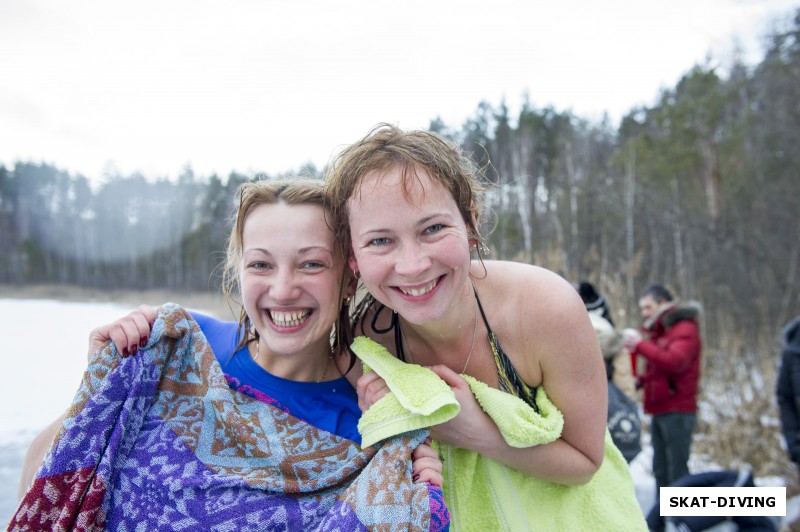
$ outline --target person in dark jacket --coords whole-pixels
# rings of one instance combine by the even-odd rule
[[[782,332],[783,348],[776,392],[783,435],[785,439],[789,456],[794,463],[800,466],[800,316],[797,316],[785,326]]]
[[[645,373],[637,376],[639,385],[644,389],[644,412],[652,415],[651,426],[651,440],[654,453],[653,466],[657,492],[664,486],[669,486],[689,473],[688,466],[692,436],[696,422],[697,396],[700,374],[701,339],[698,320],[701,308],[695,303],[681,304],[673,300],[672,294],[661,285],[653,284],[644,289],[639,298],[640,313],[644,321],[642,331],[649,337],[645,340],[637,330],[629,329],[624,330],[625,346],[628,351],[646,360]]]
[[[634,401],[638,401],[630,360],[628,353],[623,348],[623,338],[620,330],[615,327],[610,306],[606,297],[599,292],[591,282],[581,281],[574,285],[585,305],[598,339],[606,367],[607,378],[617,386],[623,393]]]
[[[600,294],[592,284],[587,281],[582,281],[575,285],[586,307],[604,359],[608,384],[608,429],[614,443],[629,463],[641,452],[641,422],[634,381],[628,353],[623,350],[623,338],[621,332],[614,327],[609,304],[604,296]]]

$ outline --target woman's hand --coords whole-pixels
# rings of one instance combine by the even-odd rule
[[[363,375],[357,380],[356,387],[359,408],[364,412],[371,406],[385,395],[390,392],[390,390],[384,379],[379,376],[374,370]]]
[[[442,469],[443,465],[436,452],[430,445],[432,439],[428,438],[412,452],[413,482],[428,482],[441,488],[443,483]],[[372,371],[361,376],[357,381],[356,388],[360,409],[365,411],[381,398],[391,391],[384,380],[376,372]]]
[[[157,316],[156,308],[143,305],[131,313],[109,324],[98,327],[90,333],[89,342],[89,357],[103,347],[109,340],[113,341],[117,349],[123,357],[136,354],[139,347],[145,347],[150,334],[152,324]]]
[[[464,448],[483,453],[485,449],[493,446],[498,440],[502,440],[502,436],[496,424],[481,408],[466,381],[459,375],[445,365],[436,365],[428,367],[447,383],[453,392],[460,406],[460,411],[456,417],[444,423],[431,427],[431,437],[435,440],[456,447]]]
[[[443,465],[436,451],[430,445],[432,439],[428,438],[412,452],[412,478],[415,483],[423,482],[427,482],[441,488],[443,485],[443,477],[442,473]]]
[[[502,438],[496,425],[481,408],[465,380],[460,376],[444,365],[427,367],[434,372],[451,387],[460,406],[460,412],[455,418],[447,422],[431,427],[431,435],[434,440],[456,447],[466,448],[480,452],[481,448],[480,444],[491,447],[493,439]],[[356,388],[360,410],[365,411],[390,391],[388,384],[373,370],[358,379]]]

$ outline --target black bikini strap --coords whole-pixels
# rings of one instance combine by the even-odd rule
[[[475,295],[476,301],[478,305],[482,319],[486,327],[488,333],[491,334],[492,332],[487,319],[483,307],[473,284],[473,291]]]
[[[380,330],[377,326],[377,321],[383,310],[387,308],[384,304],[379,304],[371,321],[370,328],[377,334],[385,334],[393,330],[396,352],[399,359],[405,362],[404,352],[402,338],[402,332],[398,322],[398,314],[394,311],[392,311],[389,326]]]
[[[377,334],[385,334],[393,330],[394,334],[395,347],[398,358],[405,362],[405,356],[402,338],[402,331],[398,323],[399,319],[396,311],[392,311],[389,327],[378,329],[377,322],[381,313],[387,308],[384,304],[379,304],[371,321],[370,326],[373,332]],[[481,315],[483,321],[489,334],[492,334],[488,321],[474,285],[472,287]]]
[[[372,331],[378,334],[386,334],[394,328],[396,324],[396,314],[393,310],[391,319],[390,324],[387,328],[383,329],[378,329],[376,324],[379,317],[383,310],[387,308],[384,304],[379,304],[371,321],[371,327]]]

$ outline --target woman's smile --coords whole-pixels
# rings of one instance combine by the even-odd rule
[[[312,313],[312,309],[305,309],[286,311],[271,309],[273,310],[268,309],[267,312],[270,322],[278,328],[284,329],[289,328],[297,328],[306,322],[310,317]]]
[[[401,285],[393,287],[403,294],[415,298],[421,298],[430,294],[437,287],[441,277],[437,277],[437,278],[421,286]]]

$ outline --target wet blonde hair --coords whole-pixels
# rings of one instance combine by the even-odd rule
[[[405,131],[391,124],[382,123],[375,126],[365,137],[344,149],[331,163],[326,180],[335,236],[348,251],[350,246],[349,206],[348,200],[356,194],[366,175],[372,172],[386,172],[393,168],[400,168],[404,193],[409,198],[411,179],[419,180],[416,171],[424,168],[433,181],[441,185],[451,194],[468,229],[470,238],[474,239],[478,252],[484,247],[478,226],[483,210],[480,198],[488,183],[481,169],[458,148],[434,133],[421,130]]]
[[[233,216],[232,225],[227,244],[227,253],[222,272],[222,291],[229,305],[234,308],[233,301],[241,308],[238,319],[239,329],[239,340],[235,352],[248,343],[258,339],[258,332],[254,329],[241,301],[240,266],[243,255],[243,232],[246,219],[255,208],[263,204],[314,205],[324,208],[327,227],[332,230],[329,210],[327,206],[325,184],[320,180],[300,178],[281,180],[265,180],[243,183],[237,190],[239,204]],[[344,350],[349,351],[349,347],[352,342],[352,327],[350,322],[348,305],[343,302],[336,323],[333,338],[334,352],[340,353]],[[345,280],[349,273],[344,266],[345,259],[344,248],[334,239],[334,259],[342,262],[342,282],[340,286],[340,300],[344,295]],[[350,352],[351,359],[350,368],[354,362],[354,354]]]

